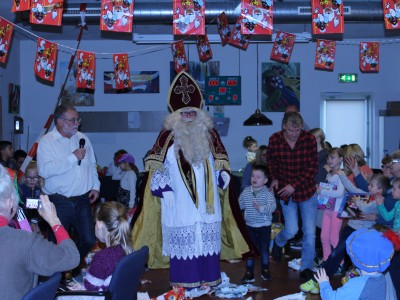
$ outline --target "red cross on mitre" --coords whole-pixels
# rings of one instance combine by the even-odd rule
[[[168,106],[171,112],[174,112],[184,108],[192,107],[201,109],[203,104],[203,99],[201,91],[195,79],[191,77],[188,73],[182,71],[175,77],[170,87],[168,97]]]

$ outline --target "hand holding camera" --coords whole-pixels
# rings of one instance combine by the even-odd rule
[[[41,204],[38,210],[39,215],[52,227],[56,225],[62,224],[61,223],[57,215],[56,210],[54,205],[49,199],[47,195],[40,195],[40,200]]]

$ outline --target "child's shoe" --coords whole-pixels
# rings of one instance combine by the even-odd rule
[[[300,287],[301,291],[306,292],[310,292],[312,294],[319,294],[320,290],[319,288],[319,284],[312,279],[310,279],[310,280],[300,285]]]
[[[247,271],[241,281],[242,284],[248,283],[252,283],[255,282],[254,273],[249,271]]]
[[[261,276],[262,280],[267,281],[271,281],[272,279],[271,275],[270,274],[269,269],[262,269],[261,272]]]

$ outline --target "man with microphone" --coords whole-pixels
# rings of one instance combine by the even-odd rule
[[[73,226],[78,236],[77,246],[82,260],[96,242],[90,204],[99,198],[100,183],[98,177],[94,152],[90,141],[87,136],[77,130],[81,121],[75,108],[69,105],[61,105],[56,108],[54,115],[54,121],[55,127],[40,139],[38,147],[37,155],[39,175],[45,179],[44,182],[43,192],[49,195],[49,199],[53,202],[62,225],[68,230]]]

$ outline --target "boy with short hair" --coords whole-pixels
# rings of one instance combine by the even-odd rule
[[[0,164],[4,167],[6,167],[10,169],[14,169],[14,164],[12,159],[13,157],[13,150],[12,143],[9,141],[0,141]]]
[[[276,208],[276,201],[274,196],[265,185],[268,181],[267,176],[268,172],[266,167],[262,165],[254,165],[253,167],[251,179],[251,186],[245,188],[240,195],[239,200],[240,209],[244,211],[244,217],[251,241],[260,253],[261,255],[261,278],[264,280],[270,280],[272,279],[269,272],[269,248],[272,218],[272,214]],[[255,282],[254,275],[254,258],[247,258],[246,265],[246,273],[242,280],[242,283],[248,283]]]

